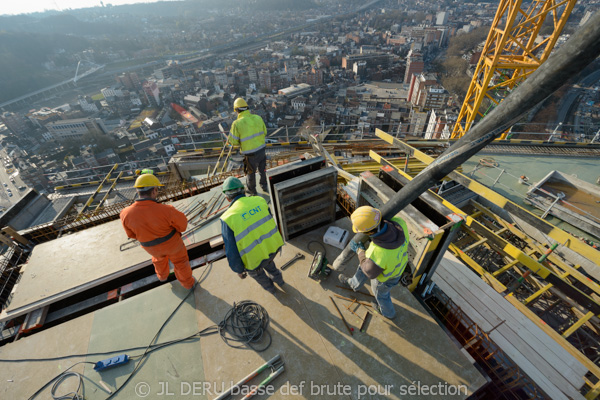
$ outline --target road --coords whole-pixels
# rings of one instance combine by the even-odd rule
[[[566,123],[573,109],[574,103],[579,96],[585,88],[591,86],[597,82],[600,78],[600,70],[593,72],[581,80],[578,85],[576,85],[568,91],[567,95],[563,97],[557,115],[556,123],[562,122]]]
[[[9,209],[13,204],[17,203],[20,198],[22,198],[27,191],[27,188],[20,178],[18,170],[15,169],[12,173],[7,173],[4,165],[7,155],[5,149],[0,150],[0,155],[2,162],[0,168],[0,210]],[[26,187],[20,191],[19,187]]]

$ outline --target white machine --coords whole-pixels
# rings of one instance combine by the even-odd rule
[[[330,226],[326,232],[323,238],[323,242],[327,244],[335,247],[340,249],[344,249],[347,244],[349,240],[349,236],[350,236],[348,231],[338,227]]]

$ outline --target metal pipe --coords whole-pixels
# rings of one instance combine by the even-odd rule
[[[255,370],[226,391],[222,393],[217,397],[213,400],[222,400],[230,396],[232,390],[239,387],[248,382],[265,370],[269,368],[280,359],[280,355],[277,355]]]
[[[493,110],[432,163],[393,196],[381,209],[383,218],[390,219],[428,189],[503,133],[533,107],[557,90],[569,79],[581,71],[600,54],[600,12],[596,12],[585,25],[576,31],[574,35]],[[332,264],[334,270],[342,270],[352,257],[353,253],[348,244]],[[360,233],[354,236],[353,241],[363,242],[367,239],[366,235]]]

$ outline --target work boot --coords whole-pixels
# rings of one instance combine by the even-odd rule
[[[379,305],[376,301],[371,301],[371,305],[375,313],[376,313],[389,320],[394,320],[396,316],[395,316],[391,318],[384,315],[383,314]]]
[[[350,283],[349,282],[350,278],[345,275],[340,273],[338,276],[338,278],[339,282],[347,286],[351,287]]]
[[[252,191],[248,189],[246,189],[245,192],[247,196],[257,196],[257,192],[255,191],[256,190]]]
[[[262,184],[261,187],[262,191],[268,194],[269,193],[268,188],[265,184],[264,187]]]

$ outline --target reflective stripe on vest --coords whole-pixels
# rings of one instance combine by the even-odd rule
[[[268,259],[269,255],[275,253],[283,244],[283,240],[272,217],[269,212],[267,203],[262,197],[256,196],[250,197],[241,197],[235,201],[223,215],[221,218],[232,230],[234,234],[237,248],[245,268],[249,270],[253,270],[257,268],[263,260]]]
[[[266,147],[265,142],[266,129],[263,121],[260,116],[252,114],[248,111],[244,111],[239,115],[237,120],[233,122],[230,135],[234,142],[233,144],[240,144],[242,154],[250,154],[256,152],[261,149]]]
[[[408,250],[409,236],[406,224],[401,218],[395,217],[391,219],[400,225],[404,234],[404,242],[399,248],[393,249],[385,249],[371,242],[365,253],[366,256],[383,269],[383,272],[376,279],[383,283],[390,279],[400,276],[404,270],[408,261]]]

